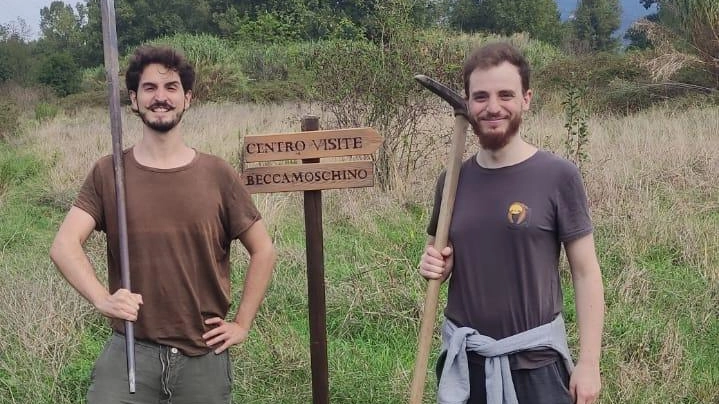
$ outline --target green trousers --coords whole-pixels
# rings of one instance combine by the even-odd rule
[[[177,348],[141,341],[135,341],[136,392],[130,395],[129,391],[124,336],[114,332],[95,364],[87,397],[87,404],[231,404],[231,388],[232,384],[231,365],[227,351],[217,355],[212,352],[201,356],[185,356]]]

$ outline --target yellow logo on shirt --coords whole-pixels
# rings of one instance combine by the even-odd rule
[[[528,207],[524,204],[520,202],[513,202],[509,207],[507,217],[510,223],[517,225],[521,224],[525,221],[527,217]]]

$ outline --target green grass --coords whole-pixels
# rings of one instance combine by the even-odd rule
[[[425,284],[416,274],[416,263],[424,244],[428,206],[402,203],[361,204],[359,213],[345,208],[344,202],[357,197],[358,192],[330,191],[323,194],[325,273],[330,394],[332,403],[393,403],[406,401],[412,372]],[[680,239],[668,237],[639,249],[637,255],[628,255],[617,235],[616,223],[599,217],[595,234],[604,280],[607,304],[602,369],[604,387],[600,403],[714,403],[719,397],[719,332],[718,289],[707,275],[707,265],[717,264],[716,253],[688,254]],[[5,309],[0,317],[0,403],[82,403],[92,367],[109,333],[106,322],[90,309],[55,271],[46,254],[65,209],[53,200],[44,181],[45,165],[41,159],[0,143],[0,303]],[[305,239],[301,197],[294,198],[270,230],[280,255],[271,287],[246,344],[232,349],[235,402],[304,404],[312,401],[305,257]],[[570,342],[576,355],[577,329],[570,275],[564,269],[562,279]],[[241,291],[246,259],[237,247],[233,256],[233,291]],[[688,223],[708,229],[719,226],[719,213],[700,211]],[[674,200],[696,200],[694,190],[683,190],[657,204],[661,210],[671,211]],[[424,402],[434,402],[433,366],[439,342],[435,337]],[[102,274],[104,255],[102,238],[90,240],[91,255]]]
[[[96,315],[91,318],[86,324],[80,335],[80,339],[76,350],[73,351],[67,362],[60,370],[58,378],[58,390],[62,397],[62,402],[73,402],[77,403],[83,401],[90,383],[90,376],[95,360],[100,354],[107,340],[111,334],[110,330],[100,316]]]
[[[336,201],[325,197],[324,240],[329,374],[331,401],[336,402],[402,402],[409,383],[409,373],[413,365],[417,328],[417,317],[423,284],[413,271],[415,259],[419,254],[425,235],[409,248],[407,234],[417,233],[418,221],[427,219],[423,216],[398,210],[387,216],[370,218],[371,222],[349,218],[339,218],[328,215]],[[258,319],[253,335],[235,359],[236,399],[241,402],[264,403],[304,403],[312,401],[309,347],[310,336],[307,315],[307,283],[304,259],[305,240],[303,216],[300,206],[294,206],[286,215],[276,240],[280,256],[274,280]],[[290,252],[288,261],[282,251]],[[277,386],[278,379],[288,381]]]

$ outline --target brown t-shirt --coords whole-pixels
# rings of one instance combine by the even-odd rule
[[[142,295],[143,301],[135,327],[135,337],[175,347],[188,355],[200,355],[211,351],[200,336],[210,328],[203,321],[212,317],[226,317],[230,304],[230,270],[229,261],[231,241],[237,238],[254,223],[260,219],[260,215],[242,184],[239,174],[221,158],[197,152],[195,158],[187,165],[171,169],[159,169],[143,166],[136,161],[131,148],[124,152],[129,260],[132,291]],[[109,288],[111,293],[121,287],[114,173],[112,157],[107,155],[97,162],[85,181],[74,205],[91,215],[96,222],[96,230],[106,232],[109,275]],[[124,322],[113,318],[112,327],[119,332],[124,332]]]
[[[449,282],[448,299],[445,315],[456,324],[473,328],[485,335],[499,340],[550,322],[563,310],[563,302],[558,267],[561,244],[592,233],[592,226],[587,205],[587,200],[580,173],[574,164],[545,151],[539,151],[528,159],[516,165],[495,169],[487,169],[479,166],[474,156],[463,163],[458,182],[456,197],[448,239],[453,244],[454,266]],[[542,366],[556,359],[557,353],[550,351],[525,352],[510,356],[510,363],[513,369],[528,369]],[[430,235],[435,235],[445,174],[438,179],[433,214],[427,230]]]

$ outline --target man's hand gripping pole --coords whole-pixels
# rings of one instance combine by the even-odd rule
[[[119,89],[119,65],[114,0],[101,0],[101,10],[104,52],[104,61],[108,83],[113,159],[119,239],[120,257],[120,265],[122,288],[131,290],[129,268],[129,261],[127,229],[124,176],[121,115]],[[134,327],[132,322],[125,320],[126,353],[129,389],[130,393],[135,393]]]
[[[425,87],[446,101],[453,107],[455,116],[454,131],[446,168],[446,174],[434,244],[434,248],[441,252],[447,245],[449,228],[456,192],[457,183],[463,154],[468,123],[468,111],[465,99],[454,91],[440,83],[424,75],[416,75],[415,79]],[[419,337],[418,348],[411,387],[410,404],[421,404],[423,396],[429,355],[436,316],[441,280],[429,280],[425,299]]]

